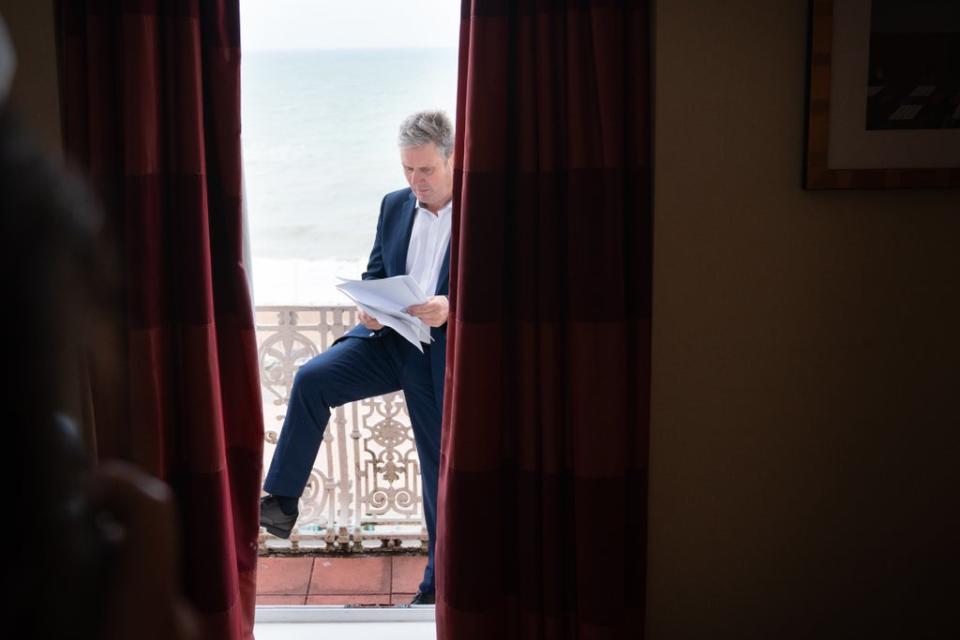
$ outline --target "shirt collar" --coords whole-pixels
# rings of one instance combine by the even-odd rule
[[[449,202],[438,210],[436,217],[439,219],[452,212],[452,197]],[[416,206],[418,211],[422,211],[432,215],[429,210],[422,206],[421,202],[417,199]]]

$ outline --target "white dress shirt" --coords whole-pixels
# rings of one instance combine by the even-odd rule
[[[446,249],[451,236],[452,200],[434,214],[425,208],[418,202],[406,260],[406,273],[413,277],[427,297],[435,295],[440,271],[446,254]]]

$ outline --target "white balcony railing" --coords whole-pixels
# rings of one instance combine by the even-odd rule
[[[262,532],[260,538],[261,551],[359,551],[377,549],[426,548],[427,534],[423,520],[418,458],[403,394],[398,392],[334,408],[305,491],[301,499],[299,520],[289,540],[283,540]],[[303,364],[326,349],[356,323],[356,310],[351,307],[303,307],[265,306],[256,308],[256,327],[265,424],[264,474],[268,468],[279,435],[295,372]]]

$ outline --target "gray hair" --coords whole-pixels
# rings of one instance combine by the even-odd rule
[[[398,143],[401,148],[421,146],[434,143],[444,159],[449,159],[453,153],[454,141],[453,126],[448,116],[442,111],[422,111],[413,114],[405,119],[399,129]]]

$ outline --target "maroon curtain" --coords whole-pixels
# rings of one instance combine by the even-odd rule
[[[106,235],[115,243],[120,272],[124,280],[119,351],[123,354],[119,390],[94,374],[93,411],[99,456],[131,460],[171,484],[178,499],[185,591],[200,614],[201,638],[252,638],[263,425],[252,308],[242,256],[239,0],[120,1],[71,0],[58,2],[65,146],[72,161],[82,166],[101,196],[107,213]]]
[[[454,250],[438,537],[438,637],[443,640],[533,638],[638,638],[643,636],[650,365],[651,248],[650,115],[648,2],[643,1],[585,0],[561,2],[474,0],[463,3],[457,124]]]

